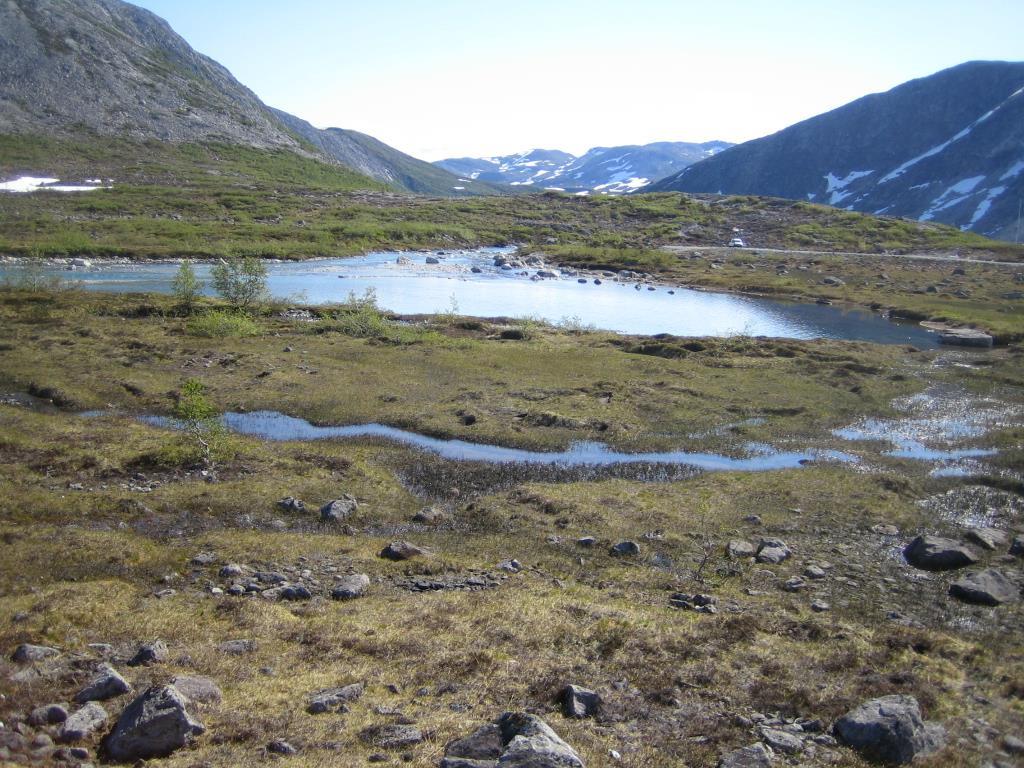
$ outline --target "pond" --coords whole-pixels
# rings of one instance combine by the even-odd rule
[[[802,339],[821,338],[857,340],[931,348],[937,346],[938,335],[915,324],[898,324],[867,311],[803,303],[795,303],[642,283],[635,280],[569,276],[539,279],[535,270],[504,270],[494,264],[495,256],[513,252],[511,248],[485,248],[473,250],[434,252],[377,252],[358,257],[268,263],[268,285],[273,296],[313,304],[334,303],[372,289],[381,307],[402,314],[424,314],[454,310],[461,315],[481,317],[523,317],[632,334],[668,333],[679,336],[732,336],[737,334]],[[80,283],[87,290],[122,292],[169,292],[178,265],[170,262],[97,264],[72,271],[53,272]],[[210,264],[195,264],[197,275],[209,285]],[[0,281],[15,269],[0,267]],[[437,259],[438,264],[426,264],[427,256]]]

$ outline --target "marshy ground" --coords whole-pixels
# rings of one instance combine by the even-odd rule
[[[721,754],[759,739],[759,724],[809,722],[798,753],[778,755],[778,764],[857,766],[861,760],[827,735],[832,721],[862,700],[889,693],[909,693],[950,732],[948,747],[920,765],[971,766],[1020,760],[1004,750],[1004,738],[1024,732],[1024,614],[1019,601],[992,608],[959,603],[946,593],[954,574],[919,571],[903,561],[900,548],[918,533],[936,532],[961,540],[970,526],[1024,533],[1024,350],[1015,345],[977,353],[855,343],[748,338],[651,340],[452,317],[399,321],[363,308],[318,308],[314,322],[289,319],[270,308],[235,335],[212,337],[164,298],[11,291],[0,293],[0,479],[0,646],[7,656],[22,642],[58,647],[62,655],[34,666],[0,663],[0,721],[14,723],[38,705],[69,701],[102,659],[111,659],[137,690],[184,675],[208,676],[221,688],[222,700],[197,707],[208,733],[162,765],[264,764],[269,742],[282,738],[297,748],[292,765],[437,764],[447,743],[511,708],[540,713],[591,766],[714,765]],[[138,422],[139,413],[170,414],[190,378],[221,411],[275,410],[323,424],[379,422],[429,435],[543,450],[591,439],[630,452],[680,448],[743,456],[756,445],[851,452],[857,462],[820,461],[782,471],[685,473],[659,482],[611,474],[550,475],[509,467],[456,463],[378,440],[271,443],[225,434],[207,471],[185,435]],[[966,412],[991,411],[981,432],[925,435],[933,448],[998,448],[937,477],[934,463],[890,455],[885,441],[849,442],[832,431],[870,418],[906,422],[908,397],[937,392]],[[567,682],[598,690],[605,705],[596,719],[563,719],[556,695]],[[793,554],[777,565],[727,555],[728,542],[781,538]],[[353,682],[366,687],[345,713],[308,714],[310,693]],[[413,724],[424,739],[392,750],[375,744],[369,727]],[[286,600],[277,592],[230,595],[262,576],[264,589],[280,577],[309,591],[309,599]],[[978,554],[1021,587],[1023,560],[1001,547]],[[158,639],[169,647],[167,660],[144,668],[123,666],[141,643]],[[333,586],[352,572],[370,576],[365,597],[332,601]],[[346,493],[359,505],[343,522],[322,523],[317,509]],[[426,553],[398,563],[378,555],[391,540],[411,541]],[[716,613],[673,607],[677,593],[712,595]],[[34,761],[30,741],[47,728],[29,729],[11,760]],[[626,539],[639,544],[639,554],[613,557],[608,548]],[[288,495],[305,501],[306,511],[276,505]]]

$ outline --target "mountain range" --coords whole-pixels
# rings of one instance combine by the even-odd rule
[[[898,86],[884,93],[868,95],[827,113],[796,124],[777,133],[736,146],[650,185],[644,191],[672,191],[761,195],[805,200],[862,212],[940,222],[997,238],[1012,239],[1016,236],[1021,201],[1024,196],[1024,63],[972,61]]]
[[[354,170],[397,189],[417,193],[449,195],[501,192],[493,186],[461,182],[453,175],[357,132],[335,128],[320,131],[301,119],[267,106],[220,64],[192,49],[163,19],[148,11],[119,0],[3,0],[0,4],[0,133],[76,139],[86,134],[134,140],[154,139],[178,143],[218,142],[268,149],[284,149]]]
[[[575,193],[590,193],[621,194],[642,189],[655,180],[671,174],[732,146],[729,142],[711,141],[703,143],[668,142],[610,147],[596,147],[579,156],[557,150],[535,149],[520,154],[481,158],[455,158],[437,161],[435,165],[464,179],[526,187],[553,189]]]

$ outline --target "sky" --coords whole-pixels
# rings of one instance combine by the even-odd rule
[[[510,154],[538,147],[581,153],[590,147],[669,141],[744,141],[768,134],[867,94],[973,59],[1024,60],[1024,3],[1019,0],[703,0],[328,0],[134,0],[167,20],[195,49],[216,59],[268,104],[308,120],[316,126],[356,129],[423,160]]]

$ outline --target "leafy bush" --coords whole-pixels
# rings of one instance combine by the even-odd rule
[[[242,312],[234,311],[215,310],[190,318],[186,326],[187,332],[191,335],[210,338],[243,337],[257,335],[259,331],[259,326],[252,318]]]
[[[263,302],[269,298],[266,267],[262,261],[252,255],[240,259],[236,258],[216,265],[211,272],[214,289],[218,295],[230,303],[240,308],[245,309]]]
[[[174,278],[172,285],[173,294],[181,306],[187,313],[191,313],[205,283],[198,279],[190,262],[186,260],[182,262]]]
[[[220,422],[217,409],[205,396],[204,385],[196,379],[188,379],[183,386],[175,410],[175,416],[187,439],[206,467],[212,467],[224,436],[224,428]]]

